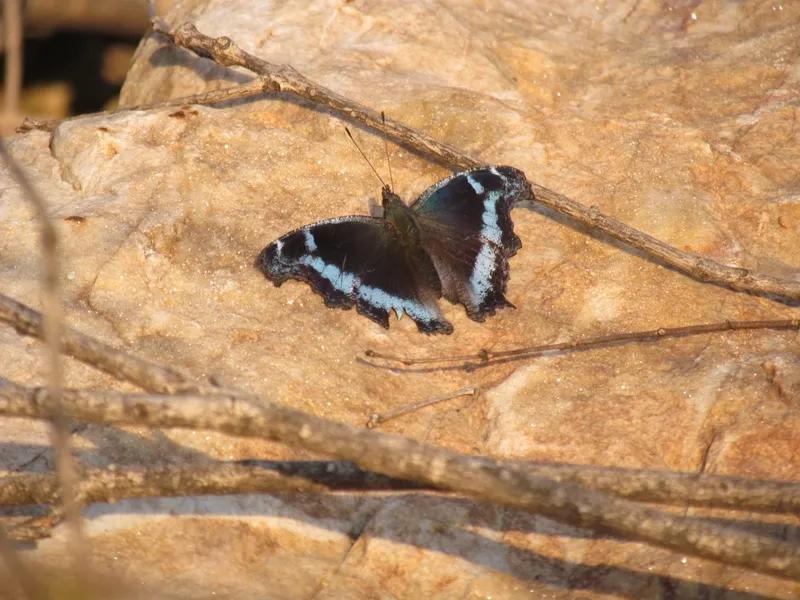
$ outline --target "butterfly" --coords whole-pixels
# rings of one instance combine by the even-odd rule
[[[345,216],[317,222],[295,229],[266,246],[256,260],[256,267],[277,286],[291,278],[308,282],[329,307],[348,309],[355,305],[357,312],[388,328],[390,313],[407,314],[423,333],[452,333],[453,328],[440,311],[437,301],[442,296],[465,307],[469,318],[481,322],[501,308],[513,306],[504,296],[509,275],[509,260],[522,245],[514,231],[510,211],[515,203],[534,198],[524,172],[509,166],[490,166],[457,173],[431,186],[409,206],[385,184],[382,189],[383,217]]]

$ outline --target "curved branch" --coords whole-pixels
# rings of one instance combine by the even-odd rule
[[[309,80],[289,65],[276,65],[244,51],[226,36],[213,38],[200,33],[193,24],[187,22],[170,32],[157,20],[153,20],[154,31],[163,35],[173,43],[221,65],[243,67],[258,75],[265,91],[290,94],[328,108],[337,113],[359,122],[424,156],[457,170],[464,170],[485,164],[453,147],[436,141],[423,133],[388,118],[383,123],[380,113],[355,102]],[[703,256],[676,248],[600,212],[594,207],[588,207],[544,186],[531,182],[535,200],[551,209],[592,230],[599,231],[634,248],[664,264],[697,280],[725,286],[735,290],[773,297],[786,301],[800,301],[800,281],[784,280],[739,267],[724,265]]]

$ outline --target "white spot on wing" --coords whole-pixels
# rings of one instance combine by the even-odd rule
[[[482,215],[482,221],[483,223],[481,231],[482,236],[498,245],[502,245],[502,232],[498,223],[497,202],[502,194],[498,191],[490,191],[483,203],[484,209]]]
[[[284,242],[280,239],[275,242],[276,250],[276,255],[281,258],[284,244]]]
[[[402,298],[388,293],[378,288],[361,284],[358,289],[358,296],[372,305],[387,311],[394,310],[398,312],[401,310],[416,320],[424,322],[434,321],[437,317],[437,314],[423,304],[415,300]]]
[[[335,289],[349,296],[356,290],[357,296],[372,305],[387,311],[395,311],[398,319],[405,313],[417,320],[424,322],[429,322],[437,319],[437,313],[416,300],[403,298],[390,294],[379,288],[362,284],[360,278],[353,274],[342,270],[332,264],[327,264],[319,257],[305,255],[300,258],[299,262],[313,269],[323,278],[330,282]]]
[[[468,183],[472,187],[476,194],[480,195],[484,193],[484,188],[471,174],[467,174],[466,177]]]
[[[481,248],[476,258],[472,273],[469,281],[470,287],[477,304],[483,302],[491,289],[492,284],[491,280],[495,267],[495,249],[493,245],[485,243]]]
[[[506,177],[499,172],[495,167],[489,167],[489,172],[499,177],[501,180],[506,181]]]
[[[354,288],[359,282],[359,278],[352,273],[343,271],[334,265],[325,263],[321,258],[304,255],[299,260],[299,262],[311,268],[320,274],[321,277],[329,281],[334,288],[348,296],[352,294]]]
[[[310,253],[314,252],[317,248],[317,246],[313,235],[309,229],[302,229],[305,240],[305,245],[306,251]]]

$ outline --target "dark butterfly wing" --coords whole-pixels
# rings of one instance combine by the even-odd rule
[[[256,266],[277,286],[290,278],[306,281],[322,296],[327,306],[348,309],[355,305],[358,312],[388,328],[390,311],[394,311],[399,317],[404,313],[414,320],[420,330],[427,333],[452,333],[452,326],[442,316],[436,303],[440,293],[432,264],[423,251],[414,256],[392,235],[383,219],[358,216],[349,216],[314,223],[288,233],[264,248],[257,258]]]
[[[521,246],[521,241],[514,233],[510,210],[516,202],[533,198],[530,186],[523,172],[511,167],[500,166],[476,169],[459,173],[434,185],[423,193],[412,205],[421,231],[422,244],[431,256],[440,279],[444,296],[451,301],[465,305],[469,318],[480,322],[500,308],[511,305],[504,296],[509,274],[508,260]]]

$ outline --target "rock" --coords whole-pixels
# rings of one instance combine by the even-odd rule
[[[797,333],[762,331],[705,336],[568,353],[471,372],[393,373],[359,361],[367,348],[399,355],[450,355],[578,339],[616,332],[735,319],[797,318],[797,308],[689,279],[606,240],[585,235],[545,210],[515,210],[515,226],[524,246],[512,260],[508,297],[516,306],[478,324],[467,319],[462,307],[441,303],[455,334],[424,338],[407,318],[384,330],[352,311],[329,310],[305,283],[291,282],[274,289],[251,264],[262,247],[290,229],[330,216],[367,214],[381,187],[344,133],[342,120],[301,100],[267,96],[226,106],[136,111],[66,121],[53,132],[18,135],[9,144],[49,201],[61,234],[66,315],[70,325],[137,354],[223,380],[315,414],[361,426],[370,415],[469,385],[480,386],[480,396],[449,401],[385,424],[382,428],[462,452],[516,458],[800,480]],[[723,262],[797,279],[800,226],[800,149],[792,133],[797,114],[798,5],[633,2],[612,4],[506,2],[485,10],[470,3],[394,5],[316,4],[308,9],[253,0],[178,2],[166,18],[174,26],[188,19],[207,35],[226,35],[267,61],[291,64],[309,78],[491,163],[519,166],[532,179],[680,247]],[[98,566],[145,590],[183,597],[453,598],[628,597],[791,598],[798,588],[784,581],[558,525],[540,517],[445,497],[412,494],[386,497],[252,497],[133,501],[87,509],[88,531]],[[202,432],[89,426],[74,437],[84,464],[146,464],[244,458],[306,458],[307,454],[274,444]],[[150,35],[140,45],[121,95],[123,106],[165,100],[248,81],[249,73],[219,67]],[[17,187],[3,169],[0,202],[0,291],[39,306],[37,229]],[[27,421],[0,419],[0,467],[52,468],[45,426]],[[43,382],[42,347],[0,328],[4,376],[25,383]],[[408,201],[448,172],[390,144],[394,187]],[[66,372],[70,386],[126,389],[110,378],[70,361]],[[64,530],[26,553],[45,565],[64,565]],[[386,173],[383,141],[373,133],[353,127],[355,136],[380,173]],[[797,520],[785,519],[779,536],[797,541]]]

